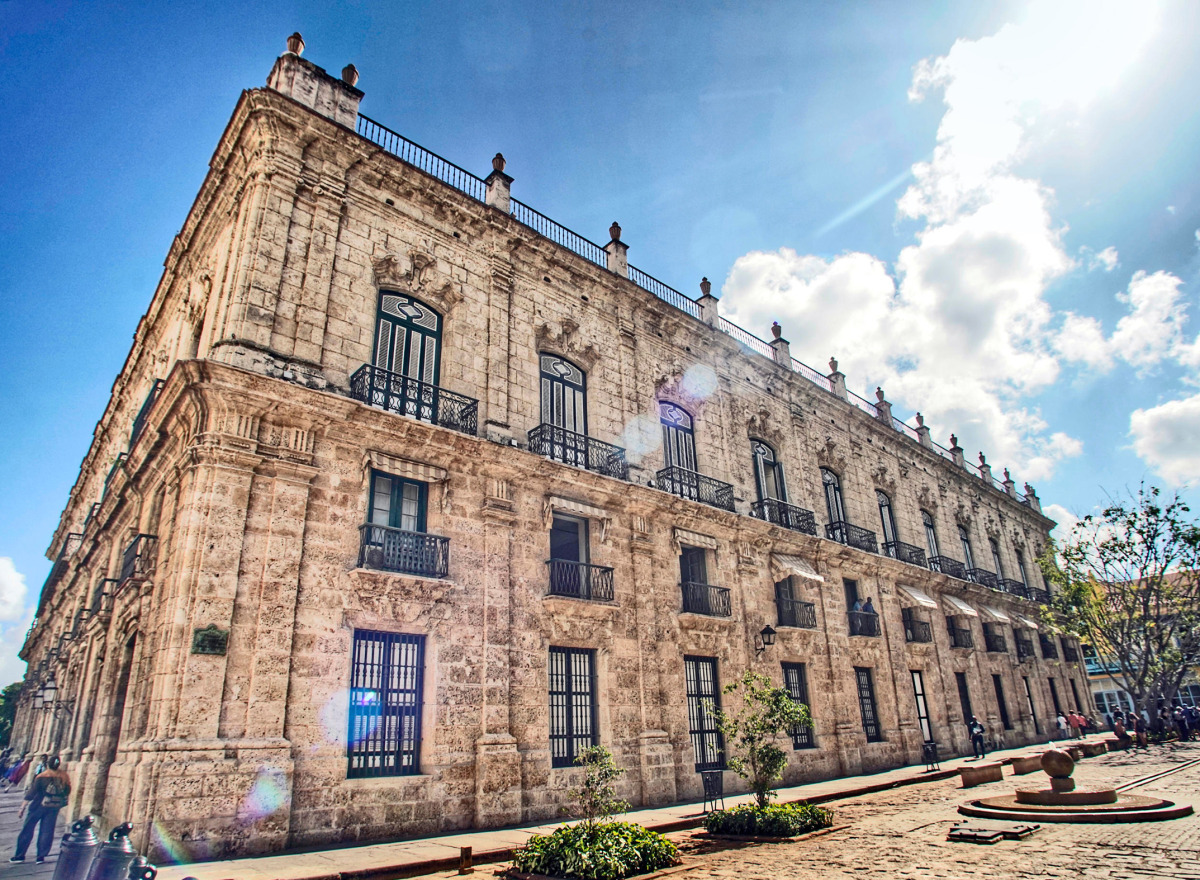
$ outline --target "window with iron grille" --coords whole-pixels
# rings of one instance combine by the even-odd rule
[[[811,715],[811,705],[808,693],[806,669],[806,664],[784,662],[782,666],[785,688],[793,700],[808,707]],[[791,736],[794,749],[815,748],[815,740],[812,727],[808,726],[798,726],[791,731]]]
[[[854,667],[864,732],[868,742],[879,742],[883,741],[882,729],[878,717],[872,674],[872,669],[865,667]]]
[[[678,467],[690,471],[697,471],[697,466],[694,431],[692,417],[684,409],[662,400],[659,404],[660,420],[663,432],[664,458],[666,467]]]
[[[441,328],[441,316],[434,310],[420,302],[394,291],[380,291],[375,347],[373,362],[375,366],[431,385],[437,385],[439,379]]]
[[[972,710],[967,679],[965,672],[955,672],[955,676],[962,710],[964,723],[968,723],[974,714]]]
[[[585,749],[599,743],[597,717],[594,651],[589,649],[551,647],[549,654],[550,744],[553,767],[571,767],[577,756]]]
[[[724,745],[722,733],[718,730],[714,709],[720,707],[720,696],[717,684],[717,660],[710,657],[684,656],[686,691],[690,736],[693,744],[696,772],[725,769]]]
[[[975,565],[968,532],[964,526],[960,525],[958,529],[962,551],[964,555],[964,564],[968,570],[975,568]]]
[[[763,441],[751,439],[751,443],[756,484],[759,501],[765,501],[770,499],[786,501],[786,492],[783,476],[782,465],[778,462],[774,449]]]
[[[932,516],[927,510],[921,510],[921,515],[926,537],[929,556],[931,558],[936,557],[940,555],[934,521]]]
[[[992,677],[1000,716],[1004,730],[1013,730],[1004,693],[1001,676],[993,673]]]
[[[827,510],[828,522],[833,523],[846,521],[842,492],[839,476],[827,468],[820,468]]]
[[[924,741],[928,742],[933,740],[933,734],[924,685],[922,672],[918,670],[910,670],[919,722]]]
[[[356,630],[354,636],[350,690],[348,760],[348,778],[419,774],[420,729],[422,702],[424,636]]]
[[[577,366],[561,358],[547,353],[539,356],[541,392],[541,423],[563,428],[581,435],[587,435],[586,400],[586,376]]]

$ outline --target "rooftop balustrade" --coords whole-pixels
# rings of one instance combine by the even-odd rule
[[[360,528],[360,550],[358,560],[358,567],[444,579],[448,574],[449,539],[441,536],[364,523]]]
[[[477,434],[478,418],[478,401],[431,384],[368,364],[361,367],[350,377],[350,396],[354,399],[387,411],[471,435]]]
[[[913,545],[898,541],[890,541],[883,544],[885,555],[903,562],[925,568],[928,568],[925,551]]]
[[[714,507],[732,512],[735,510],[734,501],[734,491],[732,485],[678,466],[670,466],[656,472],[656,486],[679,497],[704,503]]]
[[[576,561],[550,558],[547,562],[549,569],[549,595],[589,600],[610,602],[614,600],[614,568],[589,564]]]
[[[624,449],[555,425],[542,423],[528,432],[528,443],[530,451],[557,461],[623,480],[628,480],[629,468]]]
[[[861,527],[842,521],[829,523],[826,527],[826,534],[827,538],[852,547],[871,553],[878,553],[878,548],[875,533]]]
[[[729,589],[704,583],[688,582],[681,583],[683,612],[726,618],[731,616],[731,593]]]
[[[755,517],[784,527],[796,531],[815,536],[817,534],[815,517],[812,511],[775,499],[767,499],[762,501],[754,502],[751,507],[751,515]]]

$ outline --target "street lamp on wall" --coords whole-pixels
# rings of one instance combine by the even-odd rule
[[[776,632],[768,623],[757,635],[755,641],[755,652],[756,658],[761,656],[769,646],[774,645],[776,637]]]

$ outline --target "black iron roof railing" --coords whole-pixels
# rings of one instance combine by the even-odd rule
[[[812,511],[775,499],[767,499],[762,501],[754,502],[751,507],[751,515],[755,517],[784,527],[794,531],[798,531],[813,536],[817,535],[815,517]]]
[[[556,425],[544,423],[528,431],[527,436],[530,451],[557,461],[620,479],[628,480],[629,468],[624,449]]]
[[[829,523],[826,527],[826,537],[837,542],[871,553],[878,553],[876,534],[867,529],[842,521]]]
[[[925,551],[913,545],[898,541],[884,542],[884,553],[888,556],[903,562],[921,567],[928,568]]]
[[[359,113],[356,129],[359,135],[401,160],[480,202],[486,202],[487,188],[486,181],[370,118]],[[596,265],[607,268],[608,254],[604,247],[572,230],[518,200],[510,198],[510,217],[533,231]],[[668,304],[696,318],[701,318],[700,306],[696,301],[634,266],[629,266],[629,280]],[[718,318],[718,328],[752,350],[773,360],[774,352],[769,343],[724,318]],[[896,417],[892,417],[891,426],[906,437],[974,475],[974,469],[957,461],[950,451],[936,442],[922,443],[919,431]],[[792,357],[791,368],[825,392],[835,393],[828,376]],[[876,419],[880,418],[878,407],[852,392],[847,392],[847,402]],[[992,477],[984,481],[992,489],[1007,495],[1007,490]],[[1029,500],[1016,492],[1015,499],[1029,507]]]
[[[614,570],[610,567],[594,565],[571,560],[551,559],[546,562],[549,568],[549,595],[589,600],[610,602],[614,600]]]

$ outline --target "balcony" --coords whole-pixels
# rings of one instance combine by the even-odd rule
[[[904,621],[906,643],[932,643],[932,629],[930,623],[916,618],[907,617]]]
[[[147,534],[139,534],[132,540],[123,553],[119,582],[123,584],[132,578],[145,579],[154,571],[157,536]]]
[[[1027,587],[1028,594],[1028,598],[1033,601],[1043,604],[1049,604],[1051,599],[1049,591],[1047,589],[1032,587]]]
[[[702,583],[688,582],[681,583],[683,612],[692,613],[715,617],[722,617],[727,618],[731,616],[731,598],[729,589]]]
[[[528,432],[528,443],[530,451],[556,461],[593,471],[606,476],[627,480],[629,471],[624,449],[566,429],[559,426],[543,423]]]
[[[89,613],[94,617],[111,611],[113,597],[119,584],[118,579],[105,578],[97,582],[93,592]]]
[[[753,503],[751,509],[751,515],[755,517],[784,527],[788,529],[814,536],[817,535],[815,517],[813,512],[776,499],[768,499]]]
[[[843,521],[829,523],[826,527],[826,537],[837,542],[871,553],[878,553],[876,534],[868,530]]]
[[[1039,641],[1043,659],[1052,660],[1057,660],[1059,655],[1054,639],[1044,635],[1039,635]]]
[[[613,568],[560,559],[546,560],[549,567],[549,595],[569,597],[578,599],[610,602],[614,600]]]
[[[1062,641],[1062,657],[1065,662],[1079,662],[1079,654],[1075,646],[1072,645],[1065,641]]]
[[[364,365],[350,377],[350,396],[354,399],[387,411],[471,435],[477,434],[477,416],[478,402],[474,399],[457,394],[428,383],[371,365]]]
[[[778,626],[813,629],[817,627],[815,604],[784,597],[776,597],[778,616]]]
[[[1029,590],[1023,582],[1006,578],[1000,578],[998,581],[998,589],[1015,596],[1025,598],[1029,598]]]
[[[928,568],[925,552],[916,546],[898,541],[890,541],[883,544],[885,555],[903,562],[925,568]]]
[[[878,637],[880,633],[879,615],[875,613],[857,611],[848,611],[849,635],[854,636],[861,636]]]
[[[998,578],[995,574],[989,571],[977,568],[966,569],[967,580],[974,583],[993,589],[998,590],[999,588]]]
[[[731,485],[677,466],[670,466],[656,472],[656,486],[679,497],[704,503],[714,507],[732,512],[734,511],[734,491]]]
[[[1019,634],[1014,636],[1018,660],[1021,661],[1034,658],[1035,654],[1032,640]]]
[[[988,625],[985,624],[984,631],[986,651],[993,653],[1008,653],[1007,644],[1003,634],[993,629]]]
[[[131,450],[143,431],[149,414],[164,384],[164,380],[156,378],[143,404],[132,423],[129,447]]]
[[[950,643],[952,648],[964,648],[968,649],[974,647],[973,636],[971,629],[954,626],[949,626],[948,630],[950,638]]]
[[[929,567],[934,571],[962,580],[968,580],[965,566],[960,562],[951,558],[939,555],[929,559]]]
[[[365,524],[360,527],[361,540],[358,567],[438,578],[445,578],[448,574],[449,538],[383,526]]]

